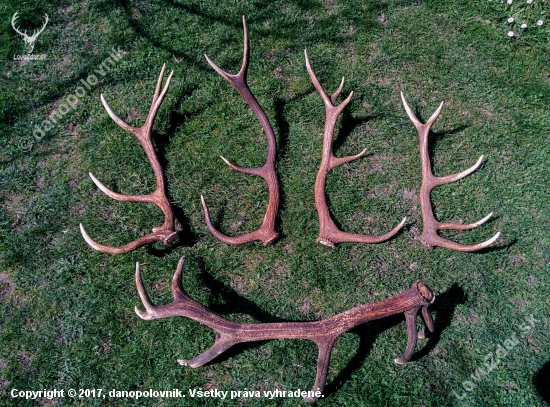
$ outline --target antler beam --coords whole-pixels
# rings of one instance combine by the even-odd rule
[[[195,368],[206,364],[235,344],[246,342],[280,339],[306,339],[315,342],[318,348],[318,358],[316,379],[312,389],[305,401],[314,402],[324,389],[331,352],[335,342],[340,335],[363,323],[403,313],[406,318],[408,333],[408,341],[404,356],[393,360],[400,365],[409,361],[416,346],[417,338],[425,338],[425,329],[418,333],[416,319],[419,309],[429,332],[434,332],[434,324],[428,307],[435,299],[434,293],[420,280],[415,281],[410,289],[398,295],[383,301],[357,307],[323,320],[312,322],[259,323],[255,324],[239,323],[225,319],[189,297],[180,285],[184,266],[183,257],[179,262],[172,281],[172,292],[175,300],[170,304],[161,306],[153,305],[143,284],[139,262],[136,266],[135,280],[140,297],[146,311],[141,311],[136,305],[135,312],[142,319],[149,320],[180,316],[192,319],[215,330],[216,336],[214,344],[209,350],[190,360],[178,360],[178,364]]]
[[[465,230],[472,229],[486,222],[493,214],[492,212],[482,219],[476,222],[467,225],[450,223],[443,223],[436,220],[434,215],[430,197],[431,191],[436,187],[453,182],[465,177],[475,171],[480,165],[484,156],[482,155],[474,165],[468,169],[459,173],[443,177],[437,177],[433,175],[428,150],[428,138],[430,129],[442,110],[443,101],[426,123],[421,123],[412,111],[407,103],[402,91],[401,96],[404,107],[410,119],[413,123],[418,132],[420,143],[420,153],[422,172],[422,182],[420,192],[420,199],[423,222],[423,230],[418,239],[427,247],[440,246],[459,251],[468,252],[478,251],[490,245],[498,239],[500,232],[498,232],[491,238],[481,243],[473,245],[465,245],[449,240],[438,235],[437,231],[442,229]]]
[[[217,239],[227,244],[232,244],[236,245],[258,240],[262,241],[264,246],[269,244],[277,238],[278,234],[275,229],[275,220],[278,211],[280,196],[278,177],[275,170],[276,148],[275,136],[269,121],[263,110],[250,90],[246,81],[249,57],[249,37],[245,18],[243,15],[244,43],[243,61],[240,71],[235,75],[230,74],[220,68],[206,55],[205,56],[208,62],[214,70],[234,87],[247,103],[259,121],[267,137],[268,145],[268,152],[265,164],[258,168],[245,168],[234,165],[222,156],[222,160],[233,169],[242,173],[260,176],[267,182],[269,193],[269,202],[261,227],[255,231],[236,237],[227,236],[216,229],[212,224],[208,208],[202,195],[201,200],[204,209],[206,222],[209,230]]]
[[[166,81],[164,88],[160,91],[164,76],[165,68],[165,63],[160,73],[150,109],[144,125],[138,128],[130,125],[117,116],[101,94],[101,100],[108,114],[121,128],[135,136],[143,148],[154,172],[157,186],[154,192],[146,195],[128,195],[116,193],[105,186],[91,173],[89,174],[93,182],[107,195],[116,200],[125,202],[148,203],[156,205],[163,211],[165,218],[164,222],[161,226],[153,228],[153,232],[123,246],[109,246],[96,243],[87,233],[81,223],[80,230],[86,242],[96,250],[110,254],[117,254],[126,253],[153,242],[160,241],[167,245],[178,239],[174,226],[174,216],[167,197],[164,177],[161,165],[156,155],[151,139],[151,132],[154,120],[168,90],[173,73],[173,70]]]
[[[324,103],[326,112],[326,119],[324,129],[322,157],[321,164],[316,179],[314,190],[315,200],[319,218],[320,230],[317,242],[330,247],[334,247],[336,243],[347,242],[374,243],[379,243],[387,240],[394,236],[403,226],[406,220],[406,217],[394,228],[390,231],[380,236],[370,236],[346,232],[339,230],[331,217],[325,195],[325,189],[326,179],[329,171],[338,166],[357,159],[361,157],[366,153],[367,149],[365,149],[358,154],[345,157],[334,157],[332,147],[334,130],[338,117],[351,100],[353,92],[339,105],[334,105],[343,87],[344,83],[343,77],[339,87],[335,93],[331,96],[328,95],[318,80],[310,65],[307,50],[305,52],[306,68],[315,88],[320,95]]]

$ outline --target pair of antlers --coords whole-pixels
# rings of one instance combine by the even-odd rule
[[[323,320],[311,322],[241,323],[227,320],[189,297],[182,288],[181,281],[184,265],[183,257],[179,262],[172,281],[173,302],[167,305],[157,306],[153,305],[143,284],[140,265],[136,264],[135,282],[145,311],[135,307],[136,314],[143,320],[151,320],[179,316],[189,318],[216,330],[215,340],[212,347],[195,358],[188,360],[177,360],[180,365],[196,368],[209,362],[234,345],[239,343],[280,339],[302,339],[314,341],[318,348],[317,370],[315,382],[305,401],[313,402],[324,390],[331,353],[336,340],[344,333],[363,323],[400,314],[405,314],[408,333],[407,345],[403,357],[393,360],[398,364],[408,363],[414,352],[418,338],[426,338],[426,331],[417,329],[416,320],[419,310],[428,330],[434,333],[434,324],[428,306],[434,302],[435,296],[431,289],[420,280],[415,281],[410,289],[398,295],[380,302],[359,306]]]
[[[279,181],[275,170],[276,142],[274,132],[266,115],[250,90],[246,81],[249,58],[249,41],[247,25],[243,15],[244,41],[243,63],[237,75],[230,74],[220,68],[205,55],[209,64],[238,91],[252,110],[262,126],[268,141],[268,152],[265,164],[258,168],[245,168],[234,165],[222,156],[222,160],[233,169],[243,173],[260,176],[266,181],[269,191],[269,201],[262,225],[255,231],[236,237],[227,236],[215,228],[211,220],[208,208],[202,195],[201,200],[204,209],[206,223],[211,233],[222,242],[229,244],[241,244],[260,239],[265,246],[279,237],[274,225],[280,202]],[[123,246],[108,246],[97,243],[88,235],[81,223],[80,228],[85,241],[96,250],[112,254],[126,253],[144,245],[160,240],[166,245],[178,238],[174,226],[174,217],[167,197],[163,173],[151,142],[151,132],[154,119],[168,89],[173,72],[169,76],[161,93],[160,89],[164,75],[165,65],[163,65],[158,81],[150,110],[144,125],[138,128],[129,125],[116,115],[101,94],[101,100],[110,117],[123,129],[135,135],[144,149],[155,174],[157,187],[153,193],[146,195],[127,195],[115,193],[107,188],[90,173],[93,182],[104,192],[113,199],[129,202],[142,202],[155,204],[164,212],[165,218],[164,224],[153,229],[153,232]],[[326,113],[321,164],[316,179],[314,191],[320,226],[318,242],[328,246],[343,242],[379,243],[391,238],[403,227],[406,217],[391,231],[379,236],[368,236],[341,231],[331,218],[325,194],[325,185],[328,172],[337,166],[360,158],[366,153],[366,149],[356,155],[345,157],[334,157],[332,149],[333,134],[338,117],[351,100],[353,92],[339,105],[334,105],[344,85],[344,77],[336,93],[330,96],[325,91],[312,70],[307,53],[305,50],[306,68],[314,86],[324,102]],[[420,197],[423,225],[423,232],[419,240],[428,247],[441,246],[460,251],[476,251],[488,246],[498,238],[499,232],[492,238],[482,243],[469,246],[451,241],[438,235],[437,231],[441,229],[455,229],[462,230],[471,229],[487,221],[493,213],[478,222],[466,225],[439,222],[435,219],[430,199],[430,193],[433,188],[462,178],[479,168],[483,155],[472,168],[460,173],[445,177],[433,177],[428,151],[428,134],[431,126],[441,112],[443,103],[426,123],[422,124],[412,112],[401,93],[405,110],[418,131],[420,142],[420,151],[422,166],[422,183]]]

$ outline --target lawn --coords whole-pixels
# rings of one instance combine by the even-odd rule
[[[187,260],[181,284],[190,297],[230,320],[244,322],[314,321],[404,292],[419,278],[437,294],[432,309],[436,333],[419,341],[411,362],[402,366],[393,362],[403,354],[408,338],[403,314],[360,325],[335,341],[321,406],[544,406],[550,404],[550,193],[550,3],[546,0],[503,2],[499,0],[277,1],[47,1],[25,2],[6,0],[0,8],[0,123],[0,405],[69,406],[302,405],[294,398],[263,398],[263,391],[309,390],[315,380],[317,349],[311,341],[279,340],[236,345],[210,363],[195,369],[177,364],[207,350],[216,338],[214,330],[184,317],[144,321],[133,312],[136,304],[143,310],[134,281],[135,263],[141,263],[144,283],[155,305],[172,302],[171,280],[180,257]],[[117,126],[102,106],[100,93],[123,120],[140,127],[147,115],[163,63],[174,78],[156,118],[152,137],[166,180],[169,200],[175,212],[179,241],[167,246],[157,242],[126,254],[110,255],[95,251],[81,238],[80,222],[97,242],[119,246],[143,236],[162,223],[163,213],[154,205],[114,201],[100,191],[87,174],[91,171],[108,189],[127,194],[147,194],[155,189],[155,176],[137,139]],[[257,119],[237,92],[207,64],[204,54],[232,74],[240,69],[243,49],[242,15],[247,19],[251,45],[248,84],[272,124],[277,142],[276,169],[281,188],[281,203],[275,226],[280,237],[267,247],[256,241],[233,247],[220,242],[206,228],[200,196],[206,197],[215,227],[231,237],[253,231],[262,224],[269,192],[262,178],[233,171],[218,156],[245,168],[264,165],[268,142]],[[313,189],[321,160],[325,108],[306,71],[304,53],[306,48],[315,74],[329,94],[346,78],[339,104],[352,90],[355,94],[336,125],[334,154],[340,158],[367,149],[366,156],[333,169],[327,176],[326,193],[332,217],[342,230],[369,235],[386,233],[407,216],[402,232],[380,244],[342,243],[331,249],[317,243],[319,227]],[[423,228],[419,195],[422,180],[418,136],[401,103],[401,90],[418,119],[426,121],[444,100],[442,113],[431,129],[429,154],[436,177],[464,171],[484,155],[481,167],[464,179],[435,189],[430,195],[438,221],[472,223],[494,211],[493,219],[470,231],[441,231],[440,235],[463,244],[475,244],[502,232],[491,247],[471,253],[422,246],[418,238]],[[17,28],[30,34],[47,24],[34,43],[33,59],[23,59],[29,47],[11,25],[18,10]],[[176,389],[187,397],[132,398],[113,392],[168,391]],[[63,397],[23,399],[21,391],[64,390]],[[199,390],[228,392],[226,399],[197,396]]]

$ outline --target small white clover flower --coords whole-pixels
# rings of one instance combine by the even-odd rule
[[[507,34],[508,36],[512,38],[512,37],[516,36],[515,35],[514,31],[509,31]]]
[[[533,2],[533,0],[526,0],[527,5],[528,4],[532,4]]]
[[[526,23],[522,23],[520,27],[523,29],[526,29],[527,28],[527,24]]]
[[[509,18],[508,18],[507,22],[510,24],[514,22],[516,20],[512,17],[511,17]]]
[[[507,4],[509,5],[513,4],[513,0],[507,0]]]
[[[538,25],[536,26],[542,26],[544,24],[543,20],[538,20],[536,24]]]

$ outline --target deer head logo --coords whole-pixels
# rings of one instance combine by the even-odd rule
[[[15,23],[18,16],[18,11],[13,16],[11,22],[13,27],[16,32],[22,36],[27,48],[29,54],[33,52],[34,47],[34,43],[39,35],[40,35],[45,28],[49,20],[48,16],[49,15],[45,14],[45,21],[41,29],[35,31],[31,36],[27,35],[26,29],[23,33],[16,27]]]

